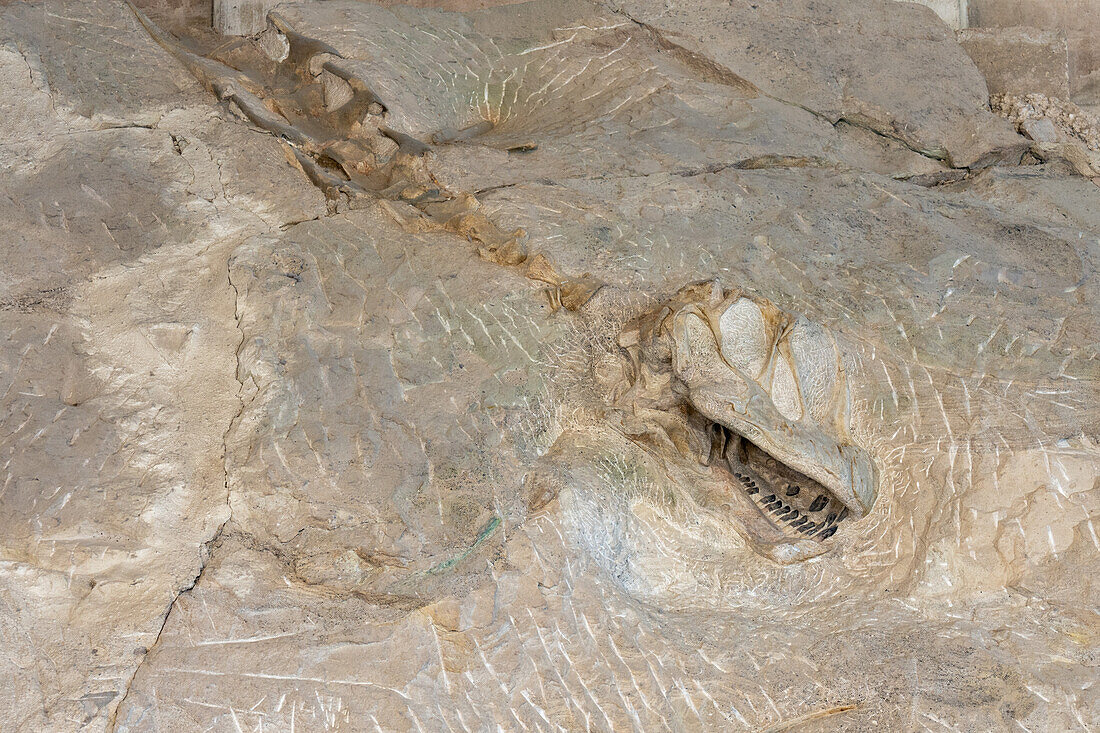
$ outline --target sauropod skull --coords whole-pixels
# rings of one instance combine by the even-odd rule
[[[689,285],[658,309],[626,328],[620,341],[634,360],[635,388],[623,399],[632,400],[635,415],[672,406],[711,441],[707,464],[724,472],[741,497],[734,512],[755,547],[773,559],[790,562],[819,554],[849,516],[856,520],[869,512],[876,498],[876,470],[868,451],[854,442],[850,430],[850,397],[848,379],[839,345],[828,329],[800,315],[785,312],[767,300],[734,290],[726,294],[717,282]],[[669,403],[669,392],[679,398]]]

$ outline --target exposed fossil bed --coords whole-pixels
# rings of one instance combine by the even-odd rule
[[[991,111],[984,82],[951,33],[927,7],[874,0],[544,1],[459,12],[338,0],[279,4],[261,36],[233,40],[173,27],[115,0],[0,2],[0,323],[0,728],[6,731],[415,730],[1090,731],[1100,719],[1100,429],[1100,197],[1094,151],[1059,138],[1029,140]]]

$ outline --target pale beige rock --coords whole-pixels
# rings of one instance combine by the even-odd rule
[[[966,58],[927,10],[892,4],[890,33],[881,3],[798,5],[795,21],[765,7],[757,18],[708,5],[691,14],[648,5],[654,32],[601,5],[554,1],[460,13],[338,1],[285,3],[262,37],[203,48],[210,35],[179,44],[112,2],[0,6],[0,76],[16,93],[0,101],[0,216],[11,230],[0,289],[0,467],[0,728],[38,730],[1071,730],[1096,718],[1100,484],[1097,259],[1100,255],[1100,188],[1057,162],[958,171],[910,148],[930,144],[985,164],[1033,142],[997,131]],[[729,75],[736,58],[765,58],[752,22],[777,29],[774,37],[825,51],[768,60],[748,85]],[[839,49],[823,34],[860,25],[866,34],[853,52],[876,60],[840,95]],[[900,127],[894,140],[830,117],[873,104]],[[735,475],[742,473],[821,526],[811,534]],[[127,75],[112,60],[133,53],[148,73]]]
[[[271,0],[213,0],[213,27],[217,32],[228,35],[251,35],[262,31],[266,25],[266,16],[268,11],[276,3]]]
[[[929,7],[951,28],[956,30],[967,27],[969,21],[968,16],[968,10],[969,0],[911,0],[917,3]]]
[[[968,0],[971,25],[993,28],[1022,26],[1063,33],[1067,39],[1070,73],[1070,94],[1073,101],[1085,105],[1100,104],[1100,5],[1094,0]]]
[[[240,341],[227,259],[241,237],[325,210],[313,186],[281,178],[292,173],[277,144],[222,118],[121,5],[49,5],[3,7],[3,32],[19,38],[0,52],[4,78],[11,81],[2,109],[4,136],[0,141],[5,194],[0,213],[12,236],[6,237],[0,315],[5,327],[2,416],[5,472],[0,509],[4,530],[0,548],[5,637],[14,644],[0,662],[5,729],[54,730],[105,725],[178,592],[192,583],[206,555],[202,548],[227,518],[223,438],[240,406],[234,353]],[[111,54],[129,53],[148,73],[135,76],[120,69]]]
[[[1033,28],[1018,27],[1014,28],[972,29],[960,31],[958,35],[959,42],[979,68],[986,81],[990,94],[1038,94],[1065,99],[1070,99],[1069,58],[1065,34],[1054,31],[1043,31]]]
[[[955,41],[952,32],[927,8],[908,3],[798,0],[784,3],[768,3],[739,0],[731,4],[700,0],[672,6],[629,0],[613,4],[622,14],[652,30],[658,37],[720,81],[746,80],[766,94],[808,109],[831,122],[846,120],[900,141],[918,151],[960,167],[980,167],[999,162],[1016,162],[1022,150],[1019,140],[1007,126],[986,113],[988,93],[981,75]]]
[[[1053,121],[1048,118],[1034,120],[1026,120],[1020,123],[1019,127],[1021,132],[1029,138],[1038,142],[1055,143],[1061,139],[1059,132]]]

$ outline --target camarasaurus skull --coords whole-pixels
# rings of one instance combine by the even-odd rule
[[[825,552],[829,538],[869,512],[876,498],[876,470],[868,451],[854,442],[850,431],[851,401],[843,355],[833,335],[822,326],[737,290],[725,292],[716,281],[687,286],[656,310],[628,324],[618,339],[625,360],[616,372],[622,375],[611,395],[616,421],[626,435],[652,452],[673,451],[706,467],[706,482],[719,481],[727,484],[732,518],[739,531],[758,552],[779,562],[794,562]]]

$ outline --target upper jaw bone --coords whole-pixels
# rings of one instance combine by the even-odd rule
[[[834,340],[823,327],[785,313],[769,303],[734,296],[716,308],[687,305],[673,315],[671,324],[673,373],[686,385],[690,403],[704,416],[747,438],[771,456],[824,485],[858,518],[867,514],[876,499],[875,468],[867,451],[852,443],[847,431],[848,391]]]

